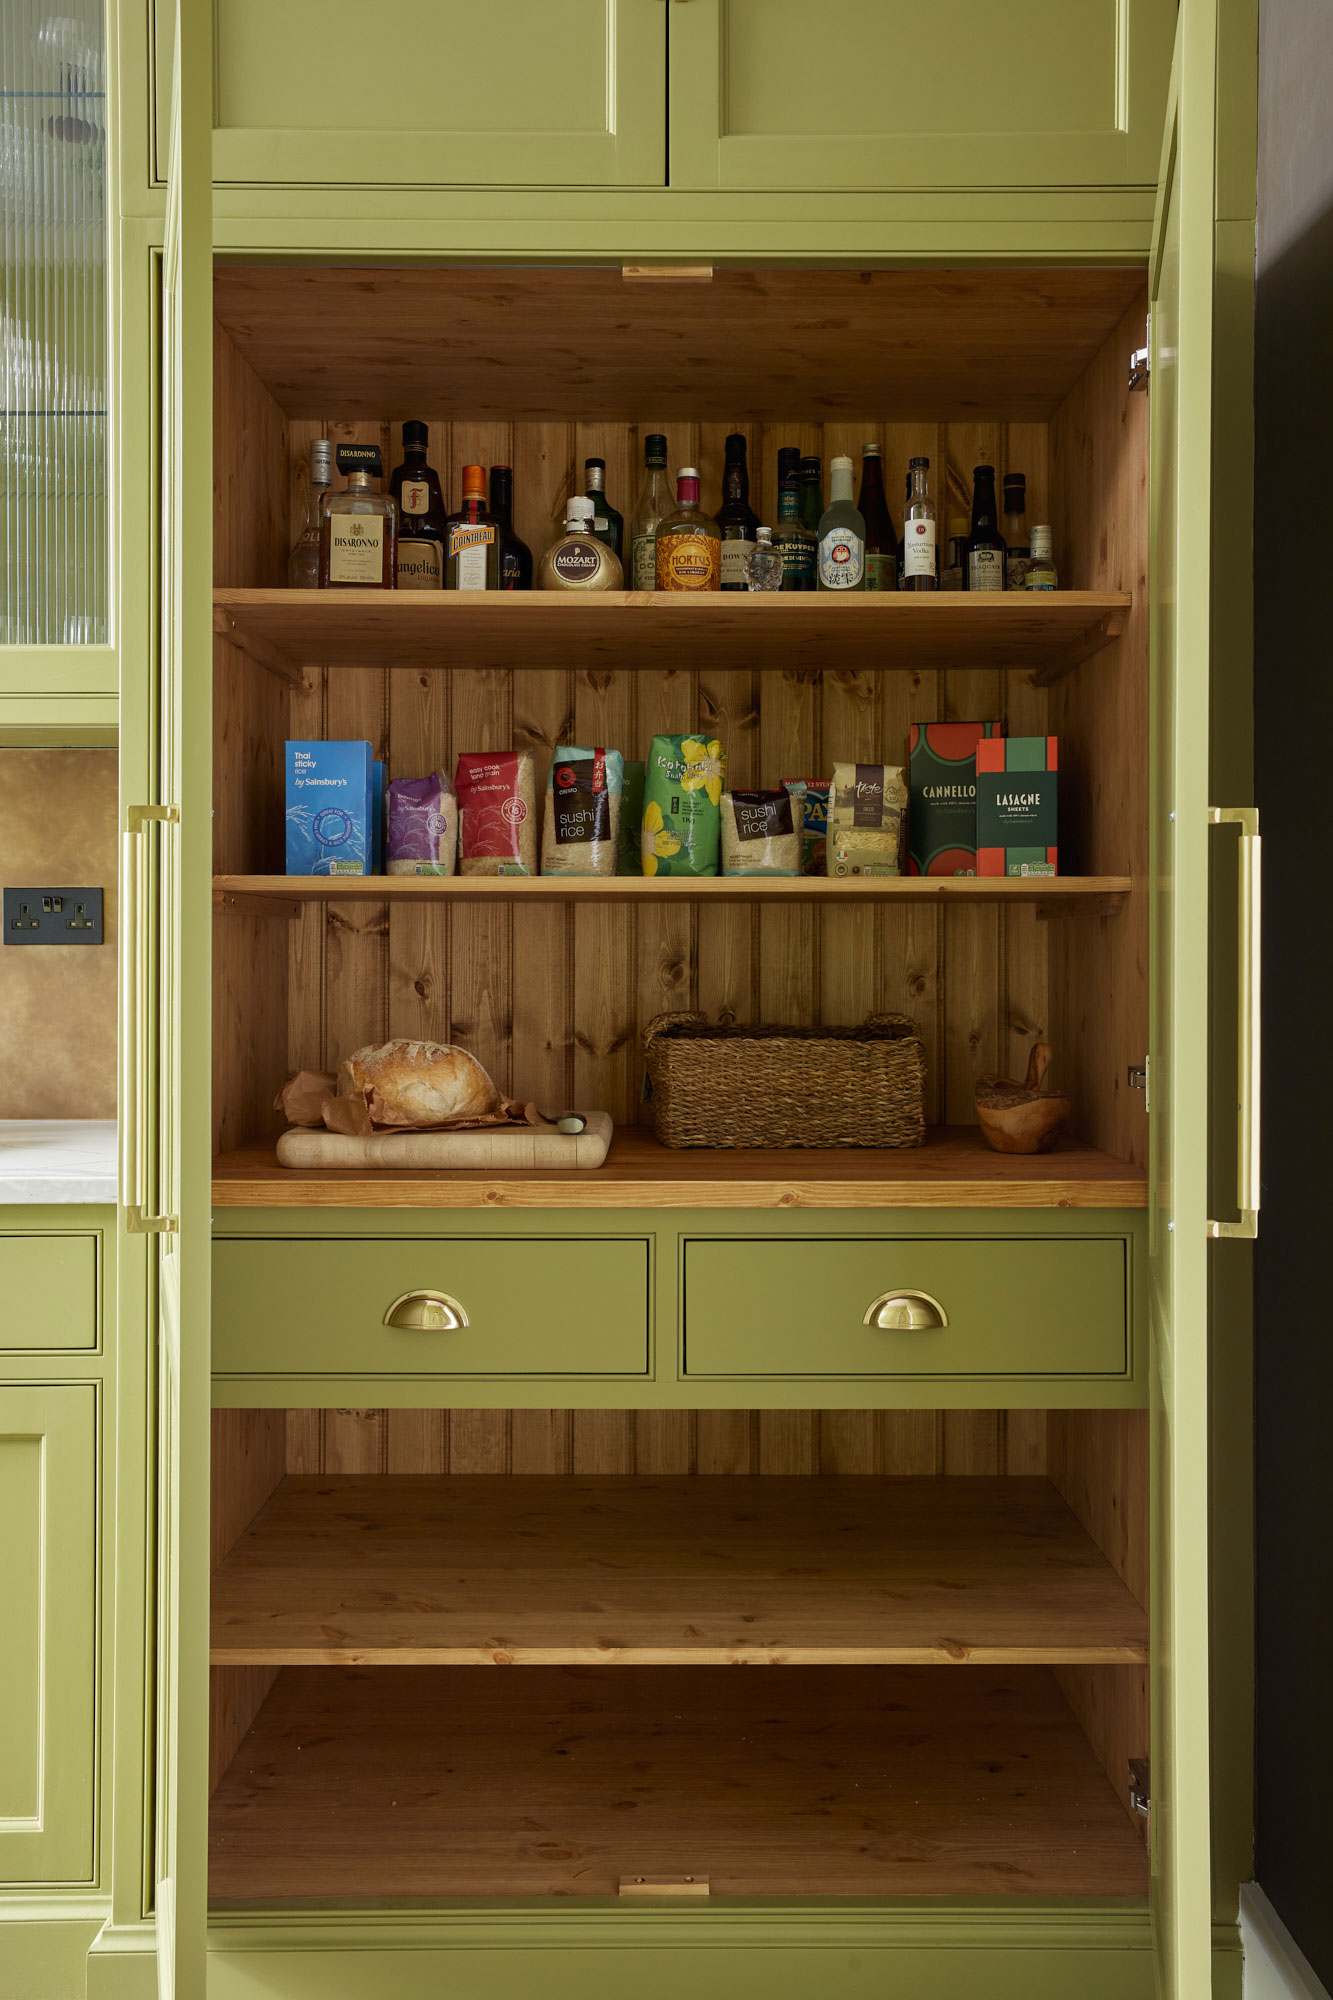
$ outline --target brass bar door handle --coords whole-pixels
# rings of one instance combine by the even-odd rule
[[[862,1324],[885,1330],[919,1331],[945,1329],[949,1324],[948,1315],[941,1303],[929,1294],[915,1290],[898,1290],[884,1293],[870,1303]]]
[[[470,1323],[466,1311],[458,1300],[447,1294],[428,1290],[418,1290],[403,1294],[390,1305],[384,1314],[382,1325],[400,1330],[453,1331],[468,1327]]]
[[[1237,1121],[1237,1221],[1207,1221],[1208,1236],[1213,1239],[1256,1239],[1260,1204],[1261,1019],[1261,843],[1257,808],[1211,808],[1208,813],[1209,825],[1237,825],[1240,829],[1238,887],[1238,980],[1236,1117]]]

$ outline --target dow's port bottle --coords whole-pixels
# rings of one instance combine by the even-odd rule
[[[878,592],[897,590],[898,539],[895,533],[883,485],[880,448],[873,444],[865,444],[862,450],[862,476],[857,505],[865,523],[865,590]]]
[[[780,483],[778,517],[773,534],[773,544],[780,554],[782,565],[781,592],[810,592],[816,589],[816,559],[817,535],[802,522],[798,463],[799,453],[788,448],[779,454]]]
[[[929,457],[919,456],[910,460],[904,518],[902,589],[907,592],[933,592],[938,586],[937,527],[934,505],[929,494]]]
[[[667,440],[664,434],[648,434],[644,441],[645,474],[643,488],[630,525],[630,556],[626,585],[636,591],[650,591],[656,589],[656,561],[655,538],[659,522],[673,510],[675,502],[667,472]]]
[[[759,519],[749,504],[749,486],[746,437],[736,432],[726,438],[723,480],[723,501],[716,517],[721,536],[721,590],[744,592],[748,587],[748,559],[755,543]]]
[[[320,588],[378,588],[388,590],[396,588],[397,507],[391,496],[378,492],[383,464],[378,446],[338,444],[335,455],[338,469],[348,481],[344,489],[324,492],[321,520]]]
[[[428,425],[412,419],[402,425],[403,462],[396,467],[391,477],[390,492],[399,510],[396,567],[397,589],[442,590],[447,510],[438,473],[428,462]]]
[[[468,465],[463,468],[461,509],[448,519],[445,568],[445,588],[453,590],[497,590],[499,586],[499,539],[497,525],[486,505],[486,471],[481,465]]]
[[[585,494],[594,504],[594,521],[593,532],[609,546],[618,559],[622,559],[624,542],[624,520],[620,512],[610,505],[606,495],[606,468],[604,458],[593,457],[585,460]]]
[[[1006,546],[1005,587],[1009,590],[1023,590],[1031,551],[1026,506],[1026,479],[1023,473],[1006,473],[1003,478],[1003,534]]]
[[[496,465],[490,468],[489,492],[490,512],[495,521],[499,538],[499,589],[504,590],[529,590],[533,585],[533,558],[530,547],[517,536],[513,526],[513,475],[511,467]]]
[[[968,591],[1002,591],[1005,587],[1005,568],[1006,546],[998,527],[994,467],[987,465],[974,467],[974,485],[971,525],[967,546],[964,573],[964,588]]]

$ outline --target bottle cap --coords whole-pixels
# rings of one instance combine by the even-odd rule
[[[352,444],[338,444],[336,448],[336,460],[339,471],[348,477],[360,475],[375,478],[382,476],[382,464],[379,446]]]
[[[879,458],[881,454],[880,448],[877,444],[867,443],[861,447],[862,458]]]
[[[566,503],[566,527],[583,532],[595,516],[595,503],[584,496],[572,495]]]
[[[1006,490],[1011,489],[1025,489],[1026,481],[1026,475],[1022,473],[1006,473],[1003,477],[1003,486]]]
[[[486,477],[485,468],[480,465],[467,465],[463,468],[462,481],[462,491],[465,499],[472,495],[484,497],[486,492]]]
[[[1033,525],[1030,532],[1031,542],[1031,549],[1034,554],[1044,554],[1048,556],[1052,554],[1052,528],[1049,524]]]
[[[310,477],[313,484],[331,485],[333,476],[333,457],[334,449],[332,440],[321,438],[312,441],[310,447]]]
[[[798,448],[792,447],[780,447],[777,456],[777,461],[779,481],[789,476],[794,476],[798,468],[800,456]]]
[[[929,469],[930,461],[929,457],[919,456],[915,456],[909,459],[909,467],[912,469]]]
[[[700,476],[697,468],[686,466],[678,469],[677,475],[678,479],[687,479],[698,480]]]
[[[853,460],[848,456],[837,456],[832,459],[830,465],[831,472],[844,472],[850,475],[853,469]]]
[[[817,455],[801,455],[799,463],[802,476],[818,476],[822,469],[822,459]]]
[[[605,460],[601,457],[590,457],[585,460],[585,471],[598,470],[605,472]]]
[[[974,480],[985,479],[993,483],[995,468],[987,463],[974,467]]]
[[[665,463],[667,454],[667,440],[665,434],[648,434],[644,440],[645,463]]]
[[[428,425],[422,420],[407,420],[402,425],[402,442],[404,446],[418,446],[425,448],[428,444]]]
[[[747,440],[744,434],[740,433],[727,434],[725,442],[725,456],[729,458],[734,457],[745,457],[747,449]]]
[[[764,526],[759,526],[756,532],[758,542],[763,543],[771,543],[771,539],[772,531],[770,527]]]

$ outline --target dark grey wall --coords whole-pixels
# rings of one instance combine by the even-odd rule
[[[1333,539],[1333,522],[1324,503],[1333,463],[1333,0],[1261,0],[1256,377],[1255,633],[1256,780],[1264,842],[1264,1211],[1256,1259],[1257,1878],[1321,1979],[1333,1988],[1333,1170]]]

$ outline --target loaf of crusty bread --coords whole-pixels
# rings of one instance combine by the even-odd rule
[[[484,1117],[500,1110],[501,1095],[478,1060],[462,1048],[399,1038],[381,1045],[362,1047],[343,1062],[338,1073],[337,1090],[339,1097],[361,1095],[367,1102],[376,1126],[424,1127],[441,1125],[451,1120]]]

